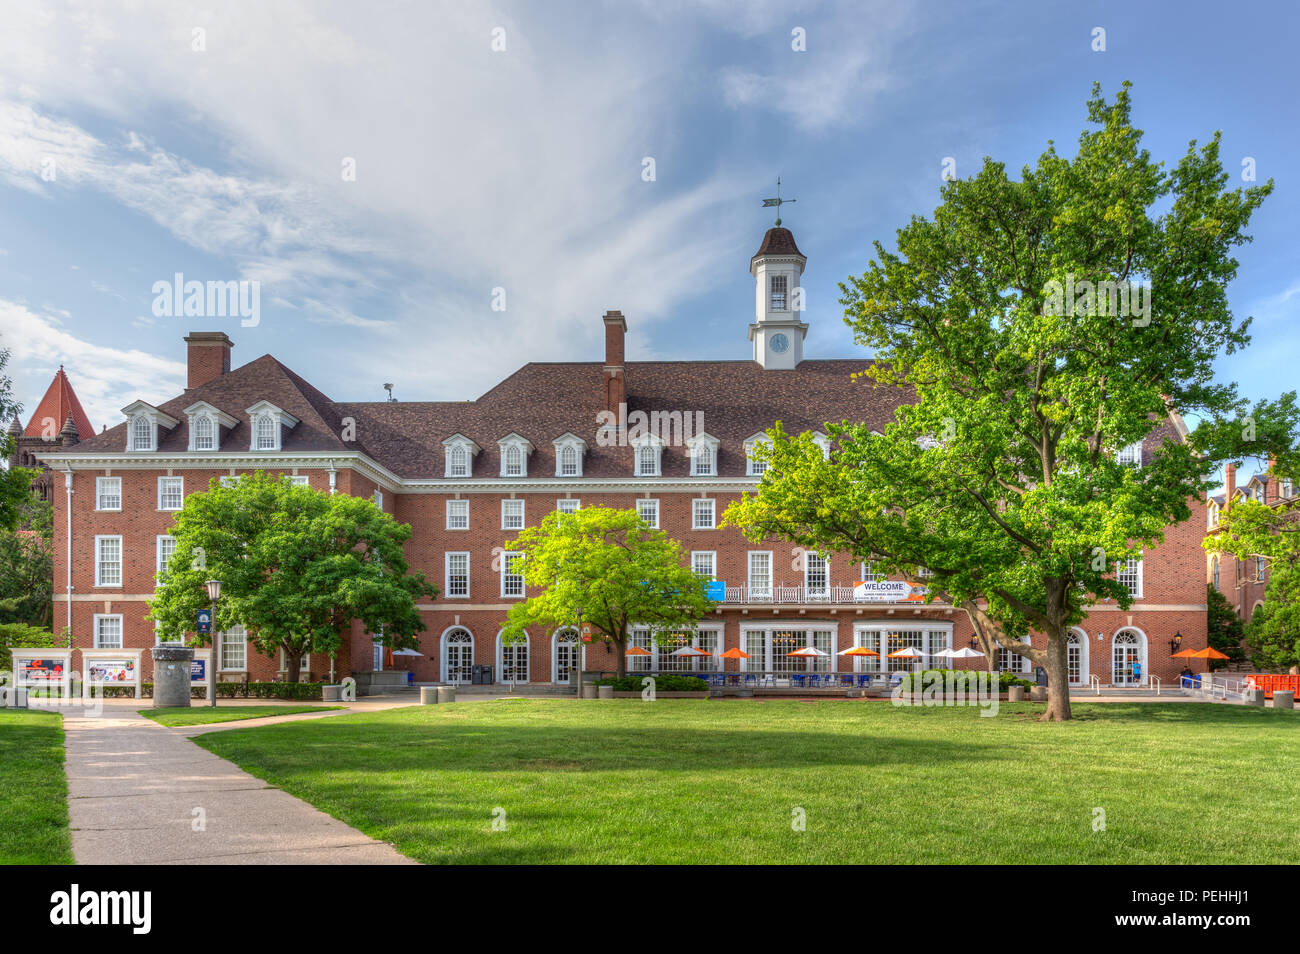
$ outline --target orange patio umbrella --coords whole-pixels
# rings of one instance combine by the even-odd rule
[[[1211,647],[1199,650],[1186,650],[1172,654],[1171,658],[1193,658],[1216,659],[1229,659],[1227,655]]]
[[[625,652],[625,656],[649,656],[653,654],[645,649],[637,646],[631,646]]]
[[[737,647],[734,647],[725,651],[719,655],[719,658],[732,659],[750,658],[750,655]]]
[[[845,650],[840,651],[837,655],[846,656],[879,656],[879,653],[866,647],[856,646]]]

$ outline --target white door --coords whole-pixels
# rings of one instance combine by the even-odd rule
[[[1138,685],[1142,679],[1133,676],[1134,663],[1140,665],[1141,655],[1138,637],[1129,630],[1116,635],[1113,644],[1113,661],[1112,684],[1118,686]]]
[[[555,633],[553,644],[553,680],[556,684],[571,685],[571,672],[580,665],[579,657],[580,649],[577,633],[571,629]]]
[[[469,631],[462,628],[455,628],[443,637],[443,682],[454,684],[467,684],[471,683],[473,660],[473,638]]]

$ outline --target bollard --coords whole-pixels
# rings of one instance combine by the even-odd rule
[[[1264,690],[1257,688],[1245,689],[1243,701],[1245,705],[1262,707],[1266,705]]]
[[[342,701],[342,691],[343,687],[340,685],[322,685],[322,702],[338,702]]]
[[[438,700],[438,687],[434,686],[422,686],[420,689],[420,701],[421,705],[437,704]]]
[[[582,694],[581,698],[586,699],[598,699],[598,687],[592,684],[588,683],[582,686]]]
[[[1275,690],[1273,694],[1273,708],[1278,709],[1293,709],[1295,706],[1295,695],[1294,691]]]
[[[613,699],[614,687],[609,685],[604,685],[596,687],[598,690],[598,699]]]
[[[1012,686],[1008,688],[1007,694],[1009,702],[1023,702],[1025,693],[1023,686]]]
[[[456,689],[455,685],[441,685],[437,687],[437,702],[441,704],[446,703],[454,703],[456,700]]]

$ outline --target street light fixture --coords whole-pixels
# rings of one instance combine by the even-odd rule
[[[210,683],[210,707],[216,707],[217,701],[217,682],[216,678],[218,666],[217,623],[217,606],[221,593],[221,580],[208,580],[205,585],[211,603],[210,630],[211,649],[210,670],[208,676]]]
[[[1176,632],[1174,636],[1170,639],[1169,644],[1171,653],[1176,652],[1179,648],[1182,640],[1182,636],[1181,632]]]

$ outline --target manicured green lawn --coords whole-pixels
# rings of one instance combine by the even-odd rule
[[[60,714],[48,711],[0,709],[0,864],[70,864],[72,860],[67,804],[67,787],[64,769],[64,736]]]
[[[1034,720],[1041,707],[1003,705],[999,716],[981,719],[976,708],[896,708],[881,701],[585,701],[523,699],[406,708],[204,735],[197,743],[422,862],[487,863],[605,862],[1076,863],[1295,863],[1299,861],[1300,713],[1203,704],[1078,704],[1071,724],[1041,724]],[[791,822],[802,811],[806,828],[797,832]],[[1093,830],[1101,809],[1106,830]]]
[[[311,712],[336,710],[342,706],[282,706],[278,705],[223,707],[219,705],[214,708],[202,704],[187,708],[183,707],[139,710],[142,715],[168,727],[179,727],[210,724]]]

